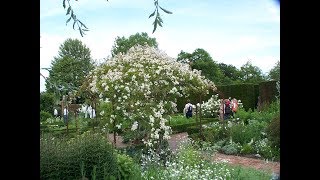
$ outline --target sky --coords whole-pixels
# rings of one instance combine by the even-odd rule
[[[93,60],[100,62],[111,55],[111,50],[117,37],[128,37],[137,33],[146,32],[149,37],[156,38],[159,49],[175,59],[181,51],[192,53],[196,48],[201,48],[207,51],[215,62],[236,66],[238,69],[249,61],[255,66],[261,69],[264,74],[268,73],[276,64],[280,59],[280,6],[278,0],[163,0],[159,0],[159,6],[172,12],[172,14],[167,14],[161,10],[160,13],[163,20],[163,27],[158,27],[156,31],[152,34],[154,17],[148,18],[155,8],[153,0],[86,0],[70,1],[77,18],[87,26],[90,30],[82,37],[78,31],[72,28],[73,20],[66,24],[68,17],[61,1],[53,0],[40,0],[40,73],[47,77],[49,76],[48,71],[41,68],[49,68],[54,57],[58,55],[59,47],[67,38],[79,39],[90,49]],[[45,82],[44,78],[40,76],[40,92],[45,91]]]

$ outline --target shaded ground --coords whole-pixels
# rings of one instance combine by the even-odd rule
[[[227,155],[219,153],[215,153],[212,157],[212,160],[215,161],[219,162],[220,161],[229,163],[235,165],[240,165],[242,166],[254,168],[258,170],[265,171],[272,173],[274,172],[275,173],[279,174],[280,172],[280,162],[270,162],[260,159],[247,157],[231,155]],[[172,151],[176,151],[177,148],[180,142],[188,138],[188,134],[184,132],[185,133],[180,133],[172,135],[171,134],[171,139],[169,140],[169,144],[172,150]],[[129,145],[127,144],[122,143],[122,137],[117,135],[116,140],[116,147],[125,147]],[[109,134],[109,139],[112,143],[113,141],[113,134]]]

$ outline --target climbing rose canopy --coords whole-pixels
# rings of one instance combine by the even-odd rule
[[[163,139],[170,139],[171,128],[166,125],[169,115],[177,111],[176,104],[176,98],[184,96],[187,97],[192,93],[199,94],[207,94],[211,90],[216,90],[214,83],[202,76],[200,71],[196,70],[190,70],[189,65],[178,62],[161,51],[152,47],[138,45],[133,47],[125,54],[119,54],[106,60],[106,62],[91,72],[88,78],[91,80],[89,87],[92,93],[99,94],[100,102],[112,104],[108,114],[101,111],[100,115],[106,115],[109,121],[108,124],[119,129],[127,128],[133,131],[137,131],[143,129],[146,134],[144,141],[145,144],[152,146]]]

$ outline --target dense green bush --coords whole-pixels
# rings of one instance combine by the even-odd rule
[[[102,135],[98,134],[88,133],[83,134],[71,139],[61,139],[55,138],[50,135],[43,135],[40,140],[40,179],[80,179],[83,173],[81,170],[81,165],[85,166],[84,167],[85,173],[87,178],[92,179],[93,171],[95,168],[95,179],[104,179],[104,177],[117,177],[118,174],[117,169],[117,163],[115,154],[112,146]]]
[[[227,143],[225,143],[227,144],[220,149],[223,153],[230,155],[236,155],[240,152],[241,148],[241,145],[238,143],[236,143],[232,141]]]
[[[240,124],[236,124],[231,127],[230,130],[230,135],[233,141],[236,142],[241,143],[239,144],[243,145],[250,142],[253,138],[255,141],[260,139],[263,138],[263,131],[267,125],[267,123],[263,121],[261,122],[260,122],[256,120],[249,120],[247,125]]]
[[[254,154],[255,152],[254,148],[253,147],[250,143],[246,143],[248,144],[244,144],[241,149],[240,152],[242,154]]]
[[[52,93],[45,92],[41,92],[40,95],[40,111],[44,111],[48,112],[52,115],[53,115],[54,109],[54,105],[55,101],[54,96]]]
[[[276,117],[272,119],[270,123],[266,129],[266,131],[268,138],[271,142],[271,145],[275,147],[279,147],[280,149],[280,115],[276,116]]]
[[[124,180],[137,179],[141,179],[141,170],[139,164],[136,163],[133,158],[128,155],[119,153],[117,153],[117,161],[119,173],[119,175],[118,179]]]
[[[223,124],[218,124],[204,129],[203,133],[206,141],[213,143],[217,142],[218,141],[223,140],[230,137],[230,128],[227,126]]]
[[[48,118],[52,118],[53,116],[48,112],[44,111],[40,111],[40,122],[45,122]]]

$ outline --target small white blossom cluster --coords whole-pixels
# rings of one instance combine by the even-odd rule
[[[209,101],[203,102],[202,101],[201,108],[203,116],[210,117],[214,117],[217,113],[219,110],[221,102],[220,98],[219,100],[218,97],[219,96],[217,93],[216,95],[212,95],[210,99],[207,100]],[[200,105],[201,104],[197,105],[200,106]]]

